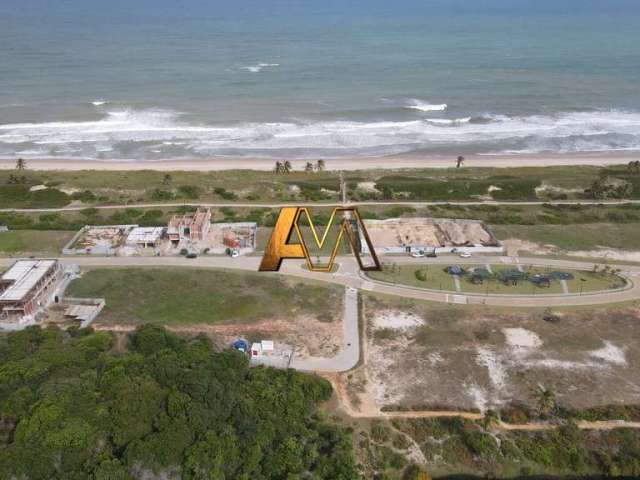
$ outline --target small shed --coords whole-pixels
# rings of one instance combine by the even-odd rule
[[[259,342],[254,342],[251,347],[251,356],[254,357],[262,356],[262,344]]]

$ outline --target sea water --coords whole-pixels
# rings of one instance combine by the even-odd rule
[[[240,0],[234,2],[210,0],[0,0],[0,157],[45,157],[136,160],[231,156],[252,157],[331,158],[407,153],[442,154],[558,153],[640,151],[640,2],[633,0]]]

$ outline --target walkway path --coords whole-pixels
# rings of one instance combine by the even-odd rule
[[[294,358],[290,366],[298,370],[309,371],[317,371],[340,372],[348,371],[357,365],[360,355],[359,325],[358,318],[358,293],[356,289],[348,287],[345,289],[344,304],[343,327],[343,348],[336,356],[328,358],[318,357],[311,357],[303,359]]]

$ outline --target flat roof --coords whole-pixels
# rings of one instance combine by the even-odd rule
[[[57,260],[20,260],[15,263],[1,277],[3,281],[13,282],[0,296],[0,301],[21,301],[31,290],[48,272],[53,267],[57,264]]]
[[[165,227],[137,227],[132,229],[127,238],[126,243],[154,243],[161,237]]]

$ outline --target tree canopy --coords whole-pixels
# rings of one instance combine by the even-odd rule
[[[246,357],[233,349],[216,353],[206,337],[184,340],[156,326],[143,326],[132,335],[126,353],[112,353],[113,338],[110,333],[87,330],[63,331],[53,327],[45,329],[34,327],[0,337],[0,478],[119,480],[156,477],[190,480],[259,479],[357,479],[350,437],[345,430],[326,421],[317,411],[318,403],[331,397],[331,385],[323,379],[290,370],[250,368]]]

